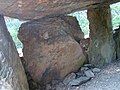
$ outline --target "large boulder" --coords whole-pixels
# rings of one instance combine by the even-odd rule
[[[98,4],[98,7],[101,3],[101,5],[106,4],[114,3],[115,2],[119,2],[120,0],[0,0],[0,14],[7,16],[15,17],[17,18],[26,20],[27,19],[37,19],[47,16],[52,16],[64,14],[74,12],[72,11],[82,10],[86,9],[90,7],[96,7]]]
[[[12,39],[10,36],[9,32],[7,30],[3,16],[0,16],[0,90],[29,90],[28,87],[28,85],[25,73],[21,62],[16,49]]]
[[[74,39],[71,34],[69,36],[68,32],[69,30],[69,32],[75,29],[74,28],[64,20],[59,17],[55,17],[53,18],[46,18],[31,22],[25,23],[21,25],[18,37],[22,41],[24,46],[23,50],[25,62],[26,69],[30,74],[32,76],[33,80],[39,83],[40,84],[45,84],[55,79],[60,80],[64,78],[65,76],[71,72],[74,72],[79,69],[82,64],[83,66],[84,60],[85,62],[85,57],[80,46]],[[73,17],[73,21],[75,20]],[[65,18],[67,18],[66,16]],[[79,33],[79,30],[78,31]]]

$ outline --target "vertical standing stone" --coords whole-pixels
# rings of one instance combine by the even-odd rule
[[[24,70],[21,62],[19,57],[17,53],[17,51],[11,37],[10,36],[9,32],[7,30],[3,16],[0,16],[0,90],[29,90],[28,87],[28,86]]]
[[[88,19],[90,23],[90,36],[91,40],[90,42],[89,53],[88,58],[89,56],[89,62],[95,65],[96,66],[100,67],[107,63],[111,62],[114,58],[115,54],[115,50],[114,43],[112,36],[112,30],[111,15],[110,7],[107,4],[106,6],[102,6],[95,8],[90,8],[88,11],[87,16],[88,14]]]

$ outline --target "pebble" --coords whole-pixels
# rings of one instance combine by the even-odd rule
[[[57,84],[55,90],[65,90],[65,87],[63,83],[59,83],[58,86]],[[52,89],[51,88],[51,90],[52,90]]]
[[[94,67],[92,64],[85,64],[84,67],[88,67],[90,69]]]
[[[86,76],[90,78],[94,78],[95,77],[94,73],[90,70],[88,70],[84,72]]]
[[[77,72],[76,75],[77,78],[82,76],[86,76],[84,72]]]
[[[98,73],[102,70],[98,68],[94,68],[92,69],[93,73]]]
[[[51,85],[49,84],[46,85],[46,90],[51,90]]]
[[[89,79],[90,81],[90,77],[82,77],[78,78],[74,80],[70,81],[68,85],[73,86],[77,86],[82,84],[88,81]]]
[[[85,71],[89,69],[88,67],[81,67],[80,71],[81,69],[81,71]]]
[[[74,73],[69,74],[68,77],[67,75],[63,81],[63,82],[66,86],[70,81],[75,79],[76,78],[76,74]]]

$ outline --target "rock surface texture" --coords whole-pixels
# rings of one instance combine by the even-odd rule
[[[81,32],[80,30],[73,27],[75,23],[71,24],[75,19],[70,17],[56,17],[52,18],[44,18],[36,21],[25,23],[21,25],[18,37],[22,41],[24,46],[23,50],[26,67],[27,70],[30,74],[32,76],[33,80],[41,84],[45,84],[50,82],[52,80],[56,79],[60,80],[64,78],[65,76],[71,72],[78,70],[85,60],[85,57],[80,46],[74,39],[74,37],[79,37],[81,36]],[[72,22],[69,22],[70,19],[73,20]],[[68,18],[69,20],[66,19]]]
[[[11,37],[10,36],[9,32],[7,30],[7,26],[6,28],[5,22],[3,16],[0,16],[0,90],[29,90],[28,87],[28,86],[24,70],[21,62],[19,57],[17,53],[17,51]]]
[[[112,31],[111,16],[110,7],[106,5],[107,6],[104,6],[96,8],[92,8],[88,10],[88,19],[90,23],[90,36],[91,40],[90,42],[88,54],[89,62],[94,65],[98,67],[100,67],[107,63],[109,63],[113,60],[115,59],[115,43],[112,36]]]
[[[65,77],[65,78],[62,82],[54,83],[56,84],[51,83],[46,85],[44,90],[81,90],[80,86],[81,86],[92,81],[93,80],[98,76],[101,70],[102,69],[97,68],[94,67],[93,65],[89,64],[90,65],[86,64],[84,65],[86,66],[81,67],[77,72],[69,74],[69,75]],[[92,73],[93,73],[93,74],[88,74],[90,75],[89,76],[85,75],[86,69],[85,69],[86,67],[88,72],[89,71]],[[93,69],[96,69],[97,71],[96,73],[92,72]],[[97,89],[88,89],[91,90],[99,90]],[[79,72],[81,75],[78,75]],[[95,76],[94,78],[93,75],[94,74]],[[35,89],[33,90],[37,90],[39,89]],[[84,71],[83,69],[84,67]],[[98,70],[99,69],[99,72]]]
[[[107,3],[108,4],[120,1],[120,0],[0,0],[0,14],[7,16],[13,17],[26,20],[29,19],[36,19],[41,18],[47,16],[52,16],[64,14],[79,10],[86,9],[92,7],[96,7],[96,6],[101,4],[102,5]]]

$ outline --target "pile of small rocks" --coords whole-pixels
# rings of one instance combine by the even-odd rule
[[[95,76],[102,70],[98,68],[97,68],[90,64],[86,64],[80,68],[77,72],[71,73],[65,77],[63,81],[55,80],[54,80],[50,83],[45,86],[41,86],[33,81],[31,77],[28,72],[26,72],[27,76],[30,89],[31,90],[80,90],[79,87],[81,84],[85,83],[94,78],[95,78]]]
[[[77,71],[79,72],[68,74],[70,75],[67,75],[63,81],[59,82],[57,80],[53,81],[52,82],[52,83],[46,85],[45,90],[73,90],[71,89],[76,88],[76,90],[78,89],[79,90],[79,87],[78,86],[82,84],[87,82],[88,81],[93,78],[95,78],[95,76],[102,70],[98,68],[95,68],[93,65],[89,64],[85,64],[84,66],[80,68],[81,69]]]

